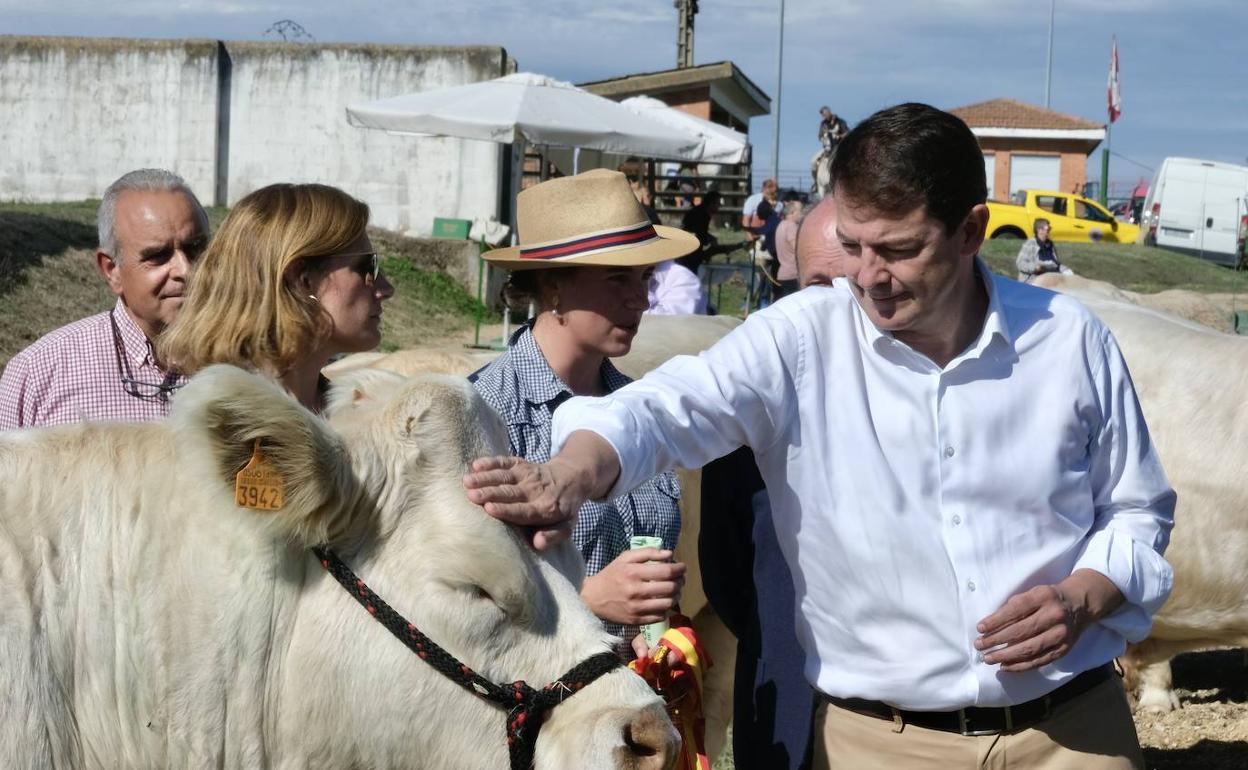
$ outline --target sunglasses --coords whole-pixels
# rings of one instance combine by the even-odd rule
[[[374,286],[380,274],[380,266],[379,255],[375,252],[354,253],[329,255],[316,259],[353,258],[358,260],[349,266],[351,270],[361,276],[366,286]]]
[[[134,377],[115,316],[110,311],[110,316],[117,366],[118,375],[125,393],[139,400],[150,401],[168,402],[173,394],[186,384],[185,380],[179,381],[175,373],[171,371],[161,383],[141,380]]]

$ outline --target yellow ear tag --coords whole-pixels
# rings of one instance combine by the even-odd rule
[[[255,440],[253,453],[247,465],[236,474],[235,497],[237,505],[259,510],[272,511],[280,510],[284,502],[283,483],[281,476],[268,461],[261,449],[260,440]]]

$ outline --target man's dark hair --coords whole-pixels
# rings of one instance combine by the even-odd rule
[[[703,204],[707,206],[721,203],[721,194],[714,189],[703,194],[702,199]]]
[[[983,155],[975,136],[962,120],[951,114],[921,103],[906,103],[879,111],[857,125],[839,144],[832,163],[831,174],[835,194],[851,201],[893,215],[903,215],[921,205],[951,233],[961,224],[973,206],[985,202],[987,195]]]

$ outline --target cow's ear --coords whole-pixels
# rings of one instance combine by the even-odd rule
[[[358,368],[336,376],[332,380],[332,384],[326,395],[326,405],[322,414],[329,419],[340,412],[357,406],[382,403],[390,399],[392,395],[407,383],[408,378],[391,371],[368,368]]]
[[[170,420],[195,470],[220,488],[224,504],[231,504],[303,546],[332,541],[350,525],[349,517],[364,491],[353,473],[343,440],[323,420],[309,412],[272,380],[231,366],[216,365],[199,372],[177,396]],[[249,475],[243,477],[260,483],[239,485],[239,473],[246,468]]]

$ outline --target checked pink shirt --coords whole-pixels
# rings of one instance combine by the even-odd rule
[[[128,367],[124,375],[142,383],[182,384],[182,378],[168,378],[168,373],[157,366],[151,344],[119,300],[112,311],[98,314],[67,325],[49,333],[12,358],[0,378],[0,430],[88,421],[147,421],[166,417],[170,408],[169,394],[160,393],[155,386],[130,386],[130,390],[144,393],[146,397],[135,396],[123,386],[117,339],[121,342],[120,350]],[[118,335],[114,334],[110,316],[116,320]]]

